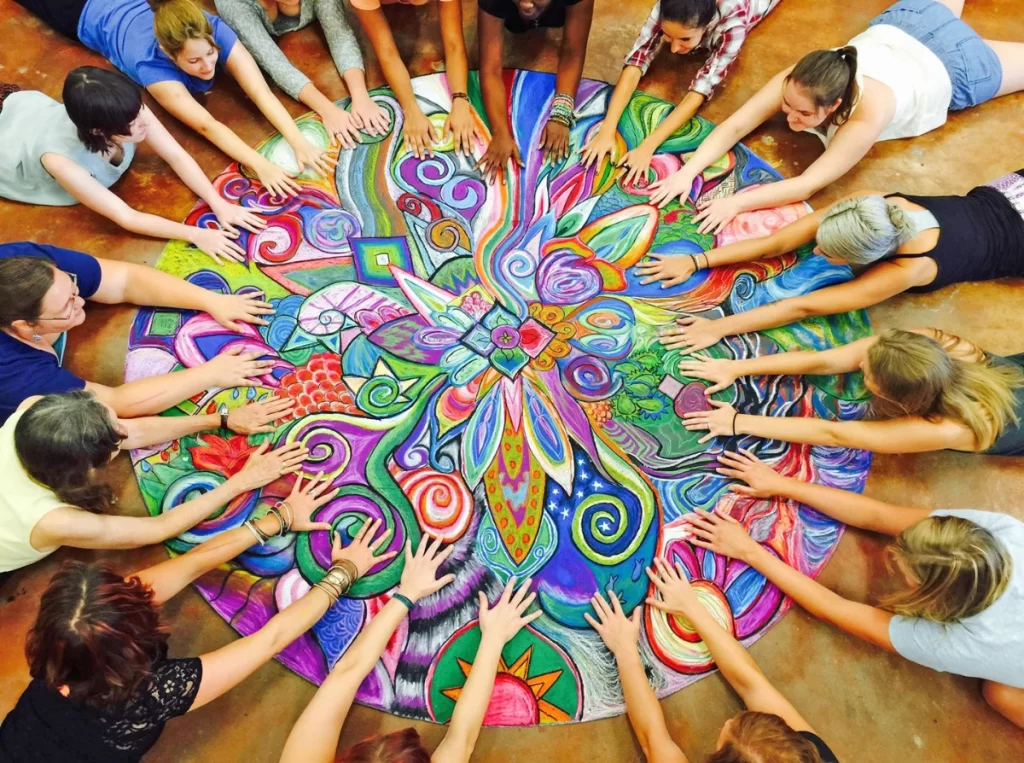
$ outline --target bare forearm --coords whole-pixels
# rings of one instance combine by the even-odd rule
[[[390,639],[408,613],[405,606],[393,598],[370,622],[327,677],[292,729],[282,754],[281,763],[328,763],[334,760],[341,730],[359,686],[380,658]]]
[[[215,413],[196,416],[149,416],[131,419],[124,422],[128,435],[121,445],[122,449],[143,448],[166,442],[173,441],[185,436],[219,427],[220,417]]]
[[[442,30],[442,41],[444,49],[446,74],[450,89],[455,92],[466,92],[468,85],[468,58],[462,22],[462,12],[461,3],[457,2],[439,3],[439,12]]]
[[[299,91],[298,100],[318,114],[322,116],[334,106],[333,102],[319,91],[313,83],[309,82]]]
[[[129,263],[120,263],[120,267],[125,269],[124,301],[134,305],[167,307],[185,310],[207,310],[215,293],[202,288],[183,279],[152,268]]]
[[[737,129],[726,123],[715,128],[707,138],[702,142],[700,146],[684,167],[684,171],[688,171],[695,176],[722,157],[732,149],[744,135]]]
[[[642,748],[646,759],[651,760],[652,738],[657,732],[667,732],[664,716],[656,695],[647,678],[638,652],[635,648],[615,656],[629,721]]]
[[[137,234],[160,239],[177,239],[192,242],[195,229],[191,227],[153,214],[131,210],[122,216],[115,217],[114,221],[125,229]]]
[[[698,606],[693,611],[682,614],[690,622],[708,648],[717,667],[733,689],[742,697],[763,678],[762,672],[754,660],[743,646],[731,634],[724,630],[703,606]]]
[[[776,207],[806,200],[818,189],[811,187],[800,177],[783,180],[779,182],[766,184],[754,190],[736,197],[740,204],[740,211],[743,212]]]
[[[668,140],[681,128],[692,119],[704,102],[704,96],[693,91],[689,91],[683,99],[669,114],[649,137],[645,139],[652,147],[656,147]]]
[[[615,134],[618,124],[630,101],[642,76],[641,68],[634,66],[626,66],[621,72],[608,104],[605,117],[600,130],[611,136]]]
[[[797,351],[766,354],[738,360],[732,362],[730,370],[739,376],[770,375],[797,375],[835,373],[835,369],[829,368],[826,361],[821,358],[821,353],[810,351]],[[719,320],[724,321],[736,316],[730,316]]]
[[[370,99],[365,79],[365,73],[363,69],[359,68],[351,68],[344,71],[342,76],[353,102],[357,102]]]
[[[501,70],[481,70],[481,87],[485,110],[493,136],[509,134],[510,130],[507,116],[505,88]]]
[[[218,121],[214,121],[207,128],[200,130],[205,137],[231,158],[253,169],[257,169],[265,165],[269,161],[241,140],[234,132]]]
[[[113,388],[110,403],[119,417],[133,418],[158,414],[185,400],[207,389],[213,383],[209,371],[204,365],[129,382]]]
[[[895,535],[914,522],[927,516],[930,510],[892,504],[849,491],[787,477],[781,495],[814,508],[820,512],[847,525],[885,534]]]
[[[477,740],[490,699],[503,646],[498,640],[488,638],[485,633],[482,639],[469,674],[453,713],[447,733],[433,758],[447,763],[451,761],[468,761]]]
[[[841,423],[837,424],[813,417],[789,417],[761,416],[741,414],[736,417],[735,426],[736,434],[744,434],[767,439],[773,439],[786,442],[832,446],[846,445],[856,447],[842,441]]]
[[[583,71],[585,56],[585,39],[582,46],[576,44],[568,43],[564,40],[560,51],[558,69],[556,73],[556,92],[569,94],[575,98],[577,94]]]

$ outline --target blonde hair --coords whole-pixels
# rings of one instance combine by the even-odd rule
[[[893,329],[882,333],[867,354],[867,365],[872,380],[879,391],[872,402],[873,413],[878,417],[917,416],[933,421],[945,418],[960,422],[973,432],[978,450],[988,450],[1009,423],[1019,424],[1019,417],[1015,410],[1014,390],[1024,385],[1024,378],[1018,368],[995,366],[984,356],[974,363],[955,358],[935,339],[916,333]]]
[[[205,40],[219,50],[214,38],[212,24],[208,18],[193,0],[147,0],[154,13],[154,31],[157,42],[170,58],[176,59],[190,40]]]
[[[896,249],[919,233],[900,206],[880,196],[874,195],[849,199],[833,205],[822,218],[816,237],[817,243],[824,254],[855,264],[869,264],[894,253]]]
[[[883,606],[899,615],[921,618],[942,623],[954,623],[982,612],[994,603],[1007,588],[1012,574],[1012,559],[1005,549],[988,530],[964,518],[955,516],[932,516],[920,521],[903,531],[889,547],[890,558],[900,563],[918,585],[882,600]]]
[[[816,747],[811,741],[794,730],[778,715],[754,711],[745,711],[731,720],[721,747],[707,758],[707,763],[801,763],[823,763]]]

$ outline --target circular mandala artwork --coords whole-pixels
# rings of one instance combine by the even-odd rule
[[[275,444],[301,442],[311,450],[306,472],[324,472],[341,491],[318,515],[350,539],[366,519],[379,517],[392,532],[392,550],[429,532],[456,546],[447,566],[457,580],[415,608],[358,694],[359,702],[399,715],[442,722],[449,717],[480,639],[475,620],[479,590],[494,598],[509,576],[532,576],[542,616],[506,646],[488,723],[510,724],[567,723],[619,714],[624,708],[613,660],[583,618],[593,592],[614,589],[629,612],[650,594],[644,570],[659,553],[680,562],[716,618],[747,644],[762,635],[786,610],[786,600],[753,569],[689,546],[679,524],[684,513],[723,502],[774,554],[814,576],[838,542],[841,525],[791,501],[737,498],[715,470],[722,448],[749,447],[786,474],[848,489],[861,489],[869,463],[863,452],[731,438],[701,443],[680,424],[683,412],[704,406],[703,383],[678,373],[680,354],[659,345],[656,332],[684,313],[730,314],[850,278],[849,272],[802,251],[760,262],[701,271],[677,288],[640,284],[632,267],[650,253],[687,254],[770,232],[806,213],[805,204],[741,215],[715,237],[697,232],[693,204],[652,207],[642,189],[623,187],[608,163],[588,170],[578,165],[579,149],[600,123],[612,88],[603,82],[583,81],[569,160],[547,164],[536,149],[554,87],[552,75],[517,70],[509,79],[509,110],[526,167],[505,185],[487,186],[468,159],[443,146],[431,157],[417,160],[401,142],[402,114],[386,89],[373,94],[393,117],[393,131],[341,154],[334,178],[302,177],[298,198],[276,201],[235,164],[214,181],[223,197],[264,213],[270,226],[258,235],[242,233],[246,263],[220,266],[181,243],[168,245],[159,268],[221,292],[262,292],[276,309],[269,326],[230,333],[204,314],[141,309],[132,330],[127,367],[129,380],[197,365],[232,347],[257,350],[277,361],[258,387],[211,391],[179,405],[169,415],[192,415],[278,394],[297,400],[294,416],[269,437]],[[242,634],[251,633],[317,582],[331,560],[327,534],[277,538],[198,580],[198,590]],[[213,431],[132,455],[150,513],[166,511],[237,473],[262,438]],[[292,669],[317,684],[387,599],[401,572],[402,556],[375,568],[309,632],[279,656]],[[861,415],[864,390],[856,378],[748,378],[722,395],[748,413],[849,418]],[[641,646],[659,695],[672,693],[713,669],[706,648],[685,621],[648,611]],[[731,338],[707,351],[715,357],[742,357],[803,347],[820,350],[869,333],[865,314],[815,319],[760,334]],[[740,145],[699,177],[693,194],[699,202],[779,179],[767,164]],[[167,545],[178,553],[242,522],[289,492],[288,479],[244,497]],[[638,92],[621,120],[616,158],[638,144],[672,108],[670,104]],[[678,133],[655,155],[648,181],[671,174],[713,127],[699,118]],[[452,100],[443,74],[414,80],[421,106],[440,127]],[[277,135],[259,149],[286,167],[294,158]],[[328,145],[320,123],[305,119],[300,126],[310,140]],[[190,224],[214,225],[209,209],[200,203],[187,219]],[[470,97],[483,113],[476,79]]]

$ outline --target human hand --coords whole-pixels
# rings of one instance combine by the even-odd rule
[[[328,152],[314,146],[304,138],[300,138],[294,143],[290,143],[300,172],[308,169],[315,173],[330,178],[338,160],[331,157]]]
[[[723,452],[718,458],[720,465],[715,471],[724,476],[743,481],[746,485],[730,485],[730,491],[757,498],[766,498],[788,494],[788,486],[794,479],[780,474],[749,451],[740,448],[738,452]]]
[[[253,380],[261,376],[272,368],[275,360],[258,360],[263,353],[257,352],[244,352],[239,346],[221,352],[203,365],[209,381],[209,386],[228,388],[242,386],[257,386]]]
[[[196,227],[189,227],[189,241],[196,247],[211,257],[218,265],[226,261],[244,262],[246,252],[235,242],[239,235],[237,231],[233,233],[218,228]]]
[[[701,411],[691,411],[684,413],[683,418],[684,428],[690,431],[708,430],[708,434],[698,440],[698,444],[702,444],[716,436],[731,436],[736,434],[734,429],[737,412],[730,404],[720,401],[709,399],[708,403],[712,406],[709,410]]]
[[[678,370],[686,376],[713,382],[713,386],[707,388],[704,393],[709,396],[714,393],[721,391],[731,386],[739,376],[734,369],[737,362],[723,359],[716,359],[697,356],[681,361],[678,366]]]
[[[680,204],[684,204],[690,193],[696,176],[685,167],[664,178],[655,182],[649,187],[650,193],[649,199],[651,204],[657,204],[659,208],[664,208],[674,199],[678,198]]]
[[[606,156],[610,157],[616,146],[615,129],[607,130],[606,125],[602,124],[598,131],[582,148],[579,163],[588,169],[592,166],[599,166]]]
[[[640,285],[646,285],[662,280],[661,288],[669,288],[680,284],[688,280],[696,271],[693,257],[683,254],[671,255],[649,254],[646,259],[635,266],[635,270],[641,276]]]
[[[350,107],[350,112],[355,123],[358,128],[372,136],[382,136],[386,134],[390,126],[390,119],[387,111],[367,95],[359,98],[352,96]]]
[[[437,569],[445,562],[455,549],[454,544],[441,551],[441,538],[433,539],[423,534],[415,554],[412,553],[411,542],[407,541],[404,551],[405,563],[399,585],[399,592],[415,602],[436,592],[456,579],[454,574],[447,574],[437,579]]]
[[[287,416],[296,403],[288,398],[275,397],[258,402],[253,402],[229,411],[227,417],[228,428],[232,431],[239,434],[269,433],[275,430],[274,422]]]
[[[502,185],[506,184],[506,167],[511,174],[524,167],[518,147],[510,133],[504,132],[493,136],[488,148],[475,166],[475,169],[481,169],[488,183],[493,183],[499,179]]]
[[[687,526],[692,544],[730,558],[734,558],[748,563],[754,554],[760,550],[760,545],[752,539],[744,526],[720,508],[716,508],[714,512],[704,512],[699,510],[683,516],[683,521]]]
[[[267,485],[286,474],[298,471],[308,455],[308,449],[298,443],[287,444],[270,451],[270,443],[268,439],[249,455],[242,469],[230,478],[239,486],[241,494]]]
[[[244,207],[221,200],[217,200],[215,207],[210,206],[215,215],[222,230],[237,237],[239,233],[238,226],[252,233],[258,233],[267,227],[266,221],[257,213]]]
[[[439,142],[439,137],[433,124],[417,105],[414,111],[407,111],[404,129],[404,142],[417,158],[421,159],[425,156],[433,156],[433,149],[432,144]]]
[[[332,552],[332,564],[344,558],[354,564],[360,577],[364,576],[375,565],[388,560],[397,555],[397,551],[387,552],[378,556],[376,552],[387,543],[393,532],[389,529],[375,540],[373,540],[383,521],[379,518],[372,521],[366,520],[351,543],[346,547],[342,547],[339,533],[334,533]]]
[[[296,532],[322,530],[331,531],[331,524],[326,522],[314,522],[311,518],[314,512],[334,498],[341,488],[329,489],[331,480],[324,477],[321,471],[316,478],[311,478],[304,485],[301,472],[299,472],[289,494],[284,502],[290,510],[291,525],[290,530]],[[285,519],[289,518],[286,510]]]
[[[251,293],[235,294],[221,294],[210,292],[207,303],[204,307],[205,311],[221,325],[230,330],[238,332],[243,331],[242,322],[257,325],[268,325],[268,321],[260,316],[267,315],[272,315],[274,311],[273,307],[261,297]]]
[[[297,196],[300,190],[292,175],[282,168],[268,160],[264,160],[258,167],[253,167],[261,184],[271,193],[272,197],[279,199]]]
[[[654,585],[660,597],[649,597],[645,600],[647,604],[667,613],[686,616],[695,607],[702,607],[681,566],[678,562],[672,567],[663,557],[657,557],[651,567],[646,570],[647,575]]]
[[[568,158],[570,151],[569,141],[570,137],[570,127],[550,120],[545,125],[538,148],[545,154],[546,159],[552,161],[560,161]]]
[[[452,139],[455,152],[468,158],[472,158],[472,147],[474,138],[480,138],[473,115],[473,109],[467,100],[461,97],[453,100],[450,112],[444,124],[443,135],[445,140]]]
[[[649,146],[646,140],[635,148],[629,151],[620,159],[618,166],[629,169],[620,182],[622,186],[635,185],[642,188],[647,182],[647,174],[657,146]]]
[[[591,599],[591,604],[597,615],[597,621],[588,613],[584,613],[584,618],[598,634],[610,652],[616,656],[631,650],[636,651],[640,633],[642,606],[635,607],[630,617],[626,617],[617,596],[613,591],[608,591],[611,604],[598,591]]]
[[[320,113],[321,120],[332,142],[337,141],[346,149],[354,148],[360,142],[359,133],[359,125],[353,114],[332,104]]]
[[[699,223],[698,232],[702,234],[716,234],[730,221],[741,212],[745,211],[742,204],[742,198],[734,195],[709,201],[701,204],[699,213],[693,219],[693,223]]]
[[[540,609],[528,615],[522,615],[536,598],[536,594],[530,591],[531,578],[527,578],[513,594],[517,579],[513,576],[508,581],[499,599],[493,607],[489,607],[486,595],[481,591],[479,595],[480,610],[479,615],[479,625],[483,638],[499,640],[503,645],[516,635],[523,626],[536,620],[542,613]]]
[[[676,320],[676,324],[661,332],[658,341],[668,349],[680,349],[685,355],[716,345],[725,335],[716,326],[717,321],[693,316],[685,316]]]

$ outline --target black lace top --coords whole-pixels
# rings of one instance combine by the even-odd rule
[[[134,700],[119,706],[97,709],[86,707],[71,701],[38,680],[33,680],[0,726],[0,759],[14,763],[40,763],[54,761],[65,763],[135,763],[155,744],[168,720],[186,713],[194,702],[202,676],[202,664],[199,658],[165,659],[156,666],[153,678]]]

